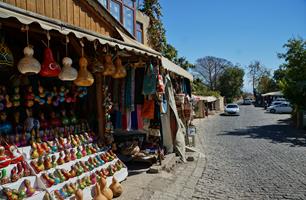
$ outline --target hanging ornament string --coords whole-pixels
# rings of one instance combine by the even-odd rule
[[[68,48],[69,38],[70,37],[66,36],[66,57],[68,57]]]
[[[28,36],[29,26],[27,25],[25,26],[26,34],[27,46],[29,46],[29,34]]]
[[[80,43],[82,47],[81,54],[83,58],[84,55],[84,44],[82,40],[81,39]]]
[[[96,39],[94,42],[94,47],[95,51],[97,51],[98,43],[98,41]]]
[[[47,31],[47,47],[49,48],[50,41],[51,37],[50,36],[49,31]]]

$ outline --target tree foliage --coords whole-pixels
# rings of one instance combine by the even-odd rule
[[[158,0],[144,0],[142,6],[141,11],[148,16],[150,20],[149,25],[147,30],[148,40],[148,44],[154,49],[159,52],[163,52],[167,48],[167,44],[166,40],[165,31],[163,24],[161,20],[162,14],[162,9],[160,4]]]
[[[242,68],[235,66],[233,67],[227,67],[218,79],[219,83],[218,91],[219,90],[221,94],[221,95],[226,97],[226,99],[232,100],[236,97],[237,97],[241,96],[242,92],[243,84],[244,71]]]
[[[259,79],[257,87],[257,91],[262,94],[275,91],[279,90],[279,89],[275,80],[267,74],[266,75],[262,75]]]
[[[201,80],[208,86],[210,90],[216,90],[218,86],[218,80],[219,76],[223,73],[226,68],[229,67],[233,66],[231,62],[225,59],[211,56],[205,56],[207,57],[200,58],[196,60],[196,62],[194,70],[198,75]]]
[[[196,95],[205,96],[216,96],[216,97],[220,96],[220,93],[217,91],[213,91],[208,88],[200,79],[195,79],[192,83],[192,91],[193,89],[192,93]]]
[[[278,54],[279,58],[285,59],[285,63],[281,67],[277,75],[280,80],[280,86],[286,98],[298,109],[306,109],[306,40],[300,38],[296,38],[288,40],[284,47],[287,52]]]
[[[266,75],[269,73],[265,67],[258,61],[253,61],[255,62],[251,62],[248,66],[248,75],[252,83],[253,87],[253,88],[254,93],[256,88],[257,88],[260,78]]]

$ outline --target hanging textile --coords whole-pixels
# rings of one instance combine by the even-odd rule
[[[136,68],[135,71],[135,78],[136,76],[134,87],[135,85],[134,99],[134,103],[137,104],[143,104],[144,102],[144,95],[142,94],[143,82],[145,69],[143,68]]]
[[[166,75],[165,80],[165,92],[167,100],[168,100],[167,113],[161,115],[162,129],[164,146],[165,146],[168,153],[172,152],[175,148],[176,152],[180,155],[182,161],[186,163],[185,148],[185,139],[186,129],[183,123],[179,117],[177,111],[176,105],[174,97],[174,91],[172,86],[171,79],[169,75]],[[173,116],[174,120],[171,120],[171,116]],[[174,133],[172,135],[172,129]]]
[[[135,68],[131,68],[131,111],[135,111]]]
[[[138,125],[137,114],[137,110],[133,111],[131,113],[131,129],[136,130],[138,129]]]
[[[142,105],[138,105],[136,106],[137,114],[137,128],[138,130],[142,130],[143,128],[143,124],[142,109]]]
[[[156,93],[157,74],[156,73],[152,64],[150,64],[150,65],[146,67],[145,76],[144,74],[143,89],[143,93],[144,95],[148,95]]]
[[[125,84],[125,79],[123,79],[119,82],[121,83],[120,85],[120,89],[117,90],[120,91],[120,110],[123,114],[125,111],[125,87],[126,89]],[[120,90],[121,88],[121,92]]]
[[[127,74],[125,80],[125,108],[129,110],[131,110],[132,104],[131,106],[132,102],[132,74],[131,69],[129,66],[127,69]]]

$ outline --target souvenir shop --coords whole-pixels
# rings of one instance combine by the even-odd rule
[[[158,55],[133,50],[129,51],[131,47],[114,41],[104,42],[94,35],[88,35],[77,29],[66,34],[61,33],[62,28],[48,21],[42,21],[38,18],[29,20],[30,16],[17,14],[12,17],[9,11],[1,10],[0,26],[0,144],[0,199],[74,199],[80,188],[84,197],[95,197],[98,186],[107,199],[119,196],[123,192],[119,182],[123,181],[128,175],[127,167],[118,155],[122,155],[126,158],[139,159],[156,158],[162,146],[160,110],[159,104],[165,91]],[[24,18],[28,20],[25,24]]]

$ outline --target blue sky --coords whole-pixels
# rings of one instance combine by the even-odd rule
[[[185,56],[190,62],[194,63],[197,58],[208,56],[212,56],[224,58],[234,63],[239,63],[245,68],[251,61],[260,60],[263,65],[272,70],[277,68],[283,62],[277,58],[277,53],[285,51],[282,47],[289,38],[300,36],[306,39],[306,0],[187,0],[160,0],[163,11],[163,21],[168,42],[177,48],[180,56]],[[245,77],[245,83],[244,90],[251,91],[251,85]]]

